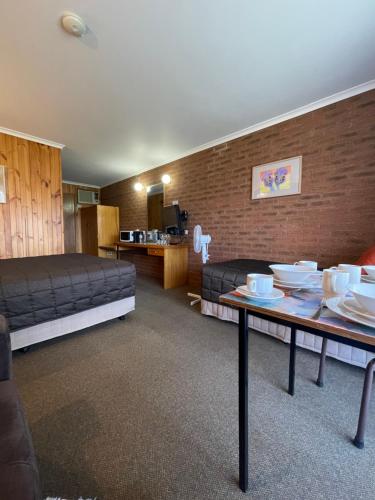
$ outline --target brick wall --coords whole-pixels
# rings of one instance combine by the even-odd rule
[[[172,178],[171,184],[165,187],[164,202],[168,204],[178,198],[181,208],[189,211],[189,240],[195,224],[201,223],[204,233],[211,233],[212,241],[209,250],[212,262],[236,258],[257,258],[292,262],[299,259],[315,259],[324,267],[341,262],[352,262],[375,241],[375,91],[370,91],[190,156],[147,172],[135,178],[124,180],[102,189],[102,203],[120,206],[120,225],[127,229],[147,227],[147,197],[145,192],[134,192],[133,185],[137,179],[146,186],[159,182],[163,173],[169,173]],[[251,201],[251,172],[253,166],[299,155],[303,156],[302,179],[302,193],[298,195]],[[189,259],[189,277],[193,286],[200,282],[201,257],[190,250]]]

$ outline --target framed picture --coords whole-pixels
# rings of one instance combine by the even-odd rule
[[[6,185],[5,170],[5,166],[1,166],[0,164],[0,203],[6,203]]]
[[[252,172],[252,199],[257,199],[293,195],[301,193],[302,156],[291,158],[253,167]]]

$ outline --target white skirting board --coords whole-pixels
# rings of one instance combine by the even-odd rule
[[[135,297],[133,296],[100,306],[68,316],[15,331],[10,333],[12,350],[20,349],[42,341],[57,337],[92,326],[99,323],[125,315],[135,309]]]
[[[368,361],[374,358],[374,354],[369,352],[334,341],[328,340],[327,347],[327,355],[347,363],[364,368],[367,366]],[[273,322],[257,318],[249,314],[249,328],[268,334],[286,343],[290,343],[290,328],[277,324]],[[213,316],[222,320],[238,323],[238,310],[202,299],[201,304],[201,310],[202,314]],[[296,342],[298,346],[320,353],[321,351],[322,338],[301,330],[297,330]]]

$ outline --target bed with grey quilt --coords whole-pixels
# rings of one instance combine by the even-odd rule
[[[128,262],[75,253],[71,254],[9,259],[0,260],[0,311],[8,320],[11,334],[12,350],[61,335],[116,317],[123,316],[134,309],[135,283],[136,274],[134,265]]]

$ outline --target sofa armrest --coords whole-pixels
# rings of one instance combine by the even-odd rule
[[[4,316],[0,315],[0,380],[7,380],[11,378],[11,361],[12,357],[11,352],[10,339],[7,321]]]

